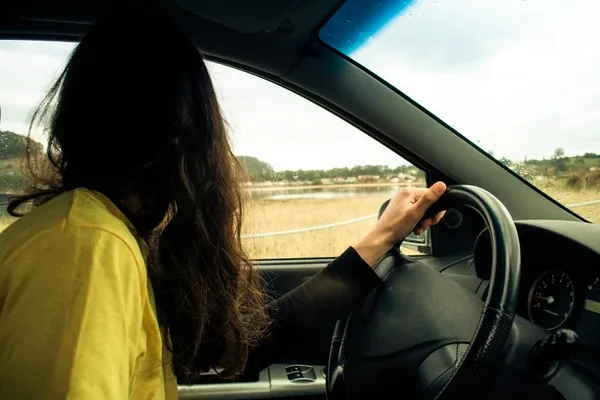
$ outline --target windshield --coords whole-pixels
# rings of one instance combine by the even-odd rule
[[[600,2],[594,0],[571,2],[555,0],[436,0],[404,1],[348,0],[322,28],[320,34],[322,40],[373,72],[443,120],[475,144],[562,204],[590,221],[600,223],[600,53],[596,50],[600,35]]]

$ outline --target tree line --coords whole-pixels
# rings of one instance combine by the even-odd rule
[[[359,165],[352,167],[336,168],[325,170],[289,170],[276,172],[270,164],[255,157],[245,156],[239,156],[238,159],[246,171],[247,179],[252,182],[273,181],[314,181],[322,179],[350,178],[362,175],[379,176],[383,177],[395,174],[411,174],[417,179],[424,176],[422,171],[411,165],[405,165],[392,168],[384,165]],[[557,178],[568,178],[575,174],[586,174],[600,167],[600,154],[589,152],[582,155],[572,156],[565,156],[565,150],[558,147],[548,159],[526,159],[522,161],[513,161],[506,157],[498,157],[499,162],[505,165],[527,179],[533,179],[538,176]],[[493,157],[493,152],[489,152]]]
[[[351,167],[344,167],[325,170],[321,169],[307,169],[276,171],[270,164],[255,157],[247,156],[237,156],[238,160],[245,170],[247,180],[252,182],[271,181],[313,181],[324,179],[344,178],[345,179],[360,176],[381,176],[396,175],[401,173],[414,175],[416,179],[424,177],[423,172],[413,166],[406,165],[395,167],[391,167],[383,165],[358,165]]]

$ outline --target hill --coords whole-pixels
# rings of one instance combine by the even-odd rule
[[[25,154],[26,150],[27,138],[23,136],[10,131],[0,131],[0,193],[13,193],[20,192],[27,184],[27,180],[22,171],[22,158]],[[40,151],[44,148],[39,142],[32,142],[32,145]]]
[[[0,160],[8,160],[22,157],[25,152],[27,141],[26,137],[10,131],[0,131]],[[43,149],[43,146],[39,142],[32,141],[33,145],[39,150]]]

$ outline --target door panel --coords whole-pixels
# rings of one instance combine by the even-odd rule
[[[272,365],[254,377],[247,377],[242,381],[226,383],[220,383],[207,377],[206,383],[180,387],[180,399],[187,399],[293,399],[297,398],[304,400],[325,398],[325,380],[323,374],[323,366],[326,365],[331,337],[335,321],[322,325],[319,330],[301,334],[289,339],[297,341],[296,350],[280,358],[274,359]],[[311,260],[283,260],[263,261],[257,264],[267,284],[268,293],[273,298],[277,298],[295,288],[327,266],[331,259],[313,259]],[[476,277],[472,262],[472,255],[458,253],[453,256],[445,257],[418,257],[424,268],[431,268],[463,283],[467,281],[474,288],[478,287],[481,280]],[[288,379],[286,367],[296,366],[301,369],[308,370],[306,374],[310,379],[292,382]]]
[[[331,259],[320,259],[316,260],[307,260],[300,263],[296,260],[287,262],[286,261],[262,262],[258,265],[268,287],[268,293],[273,298],[277,298],[297,287],[327,266]],[[310,337],[302,336],[301,339],[293,338],[289,340],[297,340],[298,344],[295,350],[289,354],[273,361],[279,363],[288,365],[294,363],[300,363],[310,365],[326,365],[330,342],[335,324],[335,320],[328,323],[322,324],[319,330],[310,332]]]
[[[179,386],[179,399],[186,399],[221,400],[228,399],[291,399],[300,398],[304,400],[311,399],[325,399],[325,377],[322,366],[298,365],[274,364],[261,372],[255,381],[249,382],[237,382]],[[295,377],[294,369],[302,369],[304,378]]]
[[[313,260],[304,260],[300,261],[296,260],[290,261],[284,260],[262,261],[257,264],[262,276],[268,286],[268,292],[271,297],[276,298],[292,290],[317,273],[327,266],[333,259],[315,259]]]
[[[274,360],[272,365],[255,376],[245,377],[241,381],[227,382],[219,382],[215,372],[207,373],[202,384],[179,386],[179,399],[188,399],[218,400],[227,399],[300,399],[304,400],[325,399],[325,381],[323,369],[326,363],[335,320],[316,331],[310,332],[310,337],[302,336],[301,339],[289,338],[298,342],[297,348],[291,353]],[[297,287],[324,268],[331,259],[318,259],[316,260],[291,261],[283,260],[258,262],[258,267],[266,283],[269,296],[275,299]],[[301,371],[301,376],[294,372]]]

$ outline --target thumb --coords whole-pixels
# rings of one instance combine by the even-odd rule
[[[439,181],[434,184],[426,191],[423,194],[419,199],[415,205],[418,209],[424,213],[430,207],[443,195],[447,188],[446,183]]]

